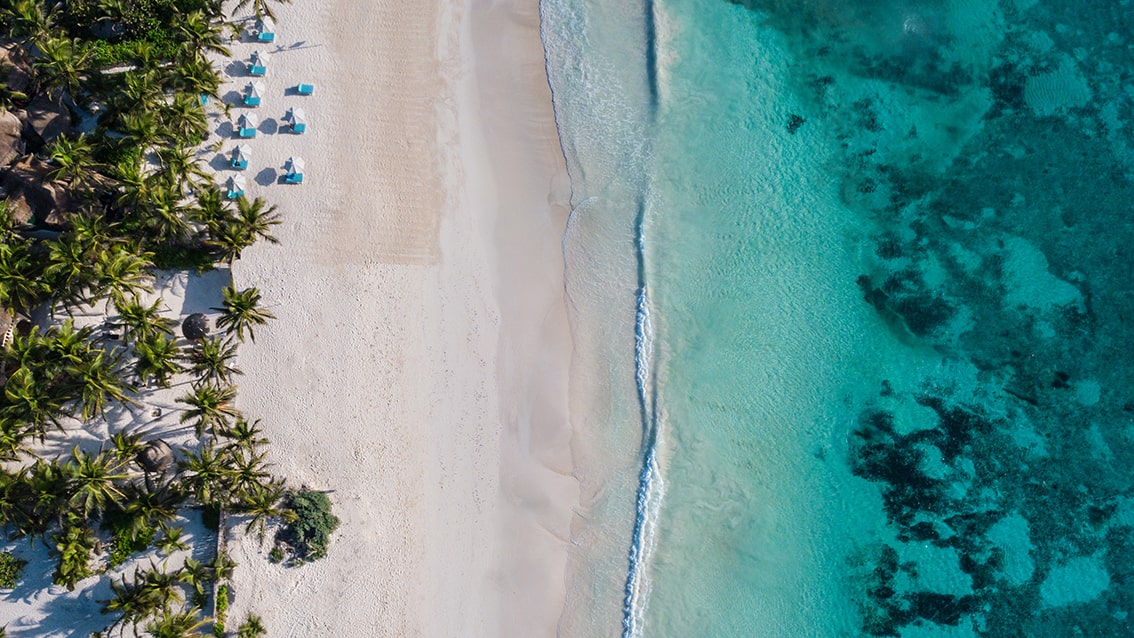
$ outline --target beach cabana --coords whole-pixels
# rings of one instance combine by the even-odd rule
[[[245,144],[241,144],[234,149],[232,154],[231,165],[232,169],[241,170],[248,168],[249,163],[252,151],[250,146]]]
[[[300,108],[290,108],[284,118],[285,124],[286,122],[293,133],[303,133],[306,129],[307,123],[304,111]]]
[[[257,21],[253,34],[258,41],[263,42],[273,42],[275,39],[275,27],[274,23],[270,17],[265,16]]]
[[[287,172],[285,176],[285,183],[292,184],[298,184],[303,183],[305,167],[304,160],[299,157],[293,157],[288,160]]]
[[[312,94],[314,90],[314,86],[311,84],[307,84],[301,83],[296,86],[296,94],[307,96]]]
[[[262,97],[265,92],[265,88],[262,82],[254,81],[247,84],[244,90],[243,102],[247,106],[259,106],[261,102]]]
[[[201,313],[194,313],[185,318],[181,326],[183,334],[187,340],[195,342],[205,338],[210,332],[208,317]]]
[[[146,473],[160,473],[165,471],[173,465],[173,452],[168,443],[161,439],[156,439],[147,444],[143,449],[136,454],[135,461]]]
[[[258,117],[253,113],[245,113],[238,117],[236,131],[239,138],[252,138],[256,137],[257,129],[259,122]]]
[[[250,75],[257,76],[262,76],[266,74],[266,68],[269,57],[267,54],[257,51],[256,51],[251,54],[248,64],[248,71]]]
[[[229,199],[237,199],[245,194],[246,180],[243,175],[236,174],[229,177],[226,184],[227,190],[226,194]]]

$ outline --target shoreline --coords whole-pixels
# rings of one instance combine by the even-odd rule
[[[258,140],[272,161],[299,152],[308,160],[308,183],[295,187],[272,185],[258,191],[284,212],[280,246],[253,246],[233,270],[239,286],[258,286],[278,319],[241,350],[241,408],[264,421],[273,467],[293,484],[328,490],[342,524],[325,559],[292,570],[270,564],[264,548],[237,528],[229,545],[237,562],[231,618],[258,612],[273,635],[553,635],[564,606],[570,525],[579,490],[572,473],[567,395],[571,345],[563,289],[561,246],[571,194],[554,121],[539,32],[538,3],[517,1],[489,9],[470,6],[360,8],[342,0],[327,8],[305,2],[277,8],[280,55],[273,56],[268,80],[277,88],[316,78],[316,93],[301,102],[312,124],[304,136],[271,135]],[[248,81],[237,77],[226,90]]]

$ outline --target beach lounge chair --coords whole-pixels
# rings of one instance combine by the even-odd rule
[[[242,170],[247,168],[249,163],[252,151],[250,146],[244,144],[240,144],[233,151],[231,161],[231,168],[238,170]]]
[[[243,196],[245,192],[246,180],[244,176],[237,174],[228,178],[227,183],[227,190],[226,194],[229,199],[237,199]]]
[[[305,132],[307,124],[304,111],[300,108],[291,108],[284,117],[284,121],[289,127],[292,132],[297,134]]]
[[[271,18],[266,16],[257,21],[255,29],[253,33],[256,39],[261,42],[273,42],[275,39],[275,25]]]
[[[238,119],[236,129],[237,137],[242,138],[255,138],[257,133],[257,128],[259,124],[258,117],[252,112],[242,114]]]
[[[269,58],[266,54],[255,50],[252,54],[248,63],[248,71],[251,76],[264,76],[266,73],[266,66]]]
[[[253,81],[246,86],[244,92],[243,101],[245,105],[254,107],[260,105],[262,97],[265,91],[264,84],[258,81]]]
[[[306,96],[312,94],[314,90],[314,86],[310,84],[302,84],[297,85],[296,90],[297,94]]]
[[[303,183],[305,166],[303,159],[299,157],[293,157],[288,159],[288,168],[284,180],[288,184],[299,184]]]

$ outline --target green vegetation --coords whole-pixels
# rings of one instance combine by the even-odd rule
[[[325,557],[330,536],[339,527],[340,521],[331,511],[331,502],[325,493],[304,489],[291,492],[287,495],[286,506],[291,513],[291,521],[280,533],[277,540],[291,548],[293,555],[292,560],[296,565]]]
[[[210,56],[227,55],[225,44],[236,27],[225,22],[220,0],[13,0],[0,4],[0,29],[18,45],[0,69],[0,116],[18,119],[7,165],[0,166],[6,199],[0,199],[0,318],[7,335],[0,350],[0,523],[7,538],[31,537],[46,544],[55,560],[53,581],[72,590],[84,579],[108,578],[112,594],[102,610],[113,620],[104,635],[194,636],[213,619],[201,616],[214,583],[220,583],[215,631],[223,635],[229,579],[235,564],[223,553],[210,561],[187,560],[174,571],[154,564],[155,548],[168,555],[188,548],[179,522],[187,508],[201,508],[207,526],[220,527],[223,512],[234,512],[263,538],[271,521],[296,521],[300,510],[308,517],[294,535],[305,559],[321,556],[337,519],[317,507],[289,497],[284,483],[269,472],[260,421],[245,418],[235,407],[236,348],[272,318],[255,288],[225,290],[217,326],[225,335],[184,344],[162,300],[151,298],[155,269],[206,271],[218,263],[232,264],[255,241],[274,242],[280,213],[263,199],[228,200],[196,157],[211,128],[202,96],[218,99],[222,78]],[[75,430],[104,431],[110,427],[88,427],[123,409],[137,408],[147,389],[184,382],[182,422],[192,424],[198,439],[177,449],[126,430],[50,458],[36,456],[50,438],[50,449],[66,449]],[[25,562],[0,553],[0,589],[18,583]],[[150,565],[125,574],[115,568],[138,555],[150,557]],[[106,315],[102,330],[75,324],[93,312]],[[260,16],[271,13],[267,0],[246,0]],[[30,316],[77,318],[32,326]],[[249,631],[264,633],[257,617]],[[67,126],[84,120],[83,133]],[[164,459],[145,456],[160,449]]]
[[[213,633],[218,638],[224,638],[225,624],[229,602],[229,592],[227,584],[221,584],[217,589],[215,608]]]
[[[238,627],[237,634],[237,638],[260,638],[267,635],[267,631],[262,622],[261,618],[254,614],[249,614],[243,623]]]
[[[0,589],[11,589],[17,586],[27,562],[28,561],[17,558],[9,552],[0,552]]]

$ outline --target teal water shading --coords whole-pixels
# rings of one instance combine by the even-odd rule
[[[627,636],[1133,635],[1134,517],[1129,471],[1134,455],[1134,403],[1129,377],[1134,284],[1125,261],[1132,233],[1131,77],[1131,7],[1113,4],[964,1],[889,2],[661,1],[628,7],[586,0],[543,0],[548,69],[578,206],[564,247],[580,362],[575,378],[600,398],[587,401],[577,461],[585,495],[562,634]],[[652,324],[648,352],[641,351],[642,308]]]

